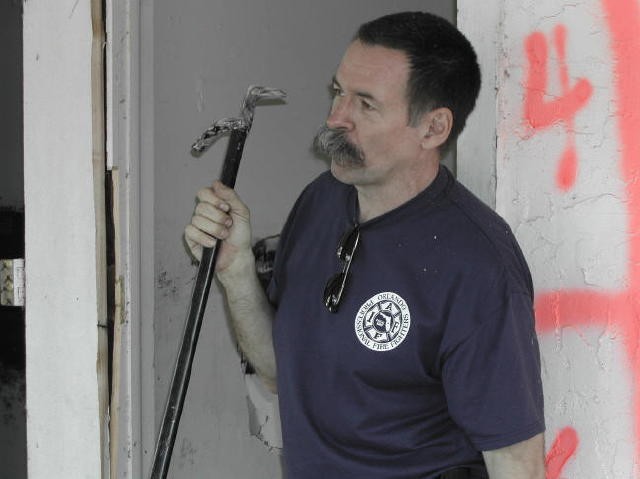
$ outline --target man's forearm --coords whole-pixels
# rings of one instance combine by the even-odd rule
[[[238,272],[218,276],[224,288],[231,317],[231,324],[240,349],[269,388],[275,391],[276,371],[275,354],[273,349],[272,328],[274,311],[259,281],[255,268],[255,261],[252,256],[247,255],[244,267]]]
[[[501,449],[490,451],[482,451],[488,471],[490,479],[545,479],[544,454],[544,438],[543,434],[539,434],[530,439]]]

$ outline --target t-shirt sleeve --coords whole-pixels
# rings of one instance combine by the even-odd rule
[[[497,306],[482,312],[483,320],[472,329],[467,336],[452,347],[443,362],[442,377],[450,415],[466,434],[474,446],[480,451],[499,449],[528,439],[544,431],[543,397],[540,373],[540,359],[538,343],[535,331],[532,301],[529,294],[521,292],[507,292]]]
[[[295,226],[298,216],[298,211],[302,202],[304,201],[313,183],[305,188],[299,196],[289,214],[281,231],[276,251],[272,275],[266,290],[267,297],[272,306],[277,307],[279,302],[280,290],[282,284],[285,280],[285,264],[293,230]]]

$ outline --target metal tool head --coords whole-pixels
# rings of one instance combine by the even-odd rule
[[[255,107],[257,103],[263,100],[282,100],[286,97],[286,93],[282,90],[263,86],[250,86],[247,91],[242,103],[241,114],[241,118],[225,118],[214,122],[193,144],[191,148],[191,154],[197,157],[201,156],[217,139],[220,136],[231,131],[241,129],[248,131],[252,125]]]
[[[247,125],[250,129],[253,120],[253,116],[256,104],[260,101],[265,100],[281,100],[285,98],[286,94],[283,90],[261,86],[250,86],[248,89],[242,104],[242,110],[241,114]]]

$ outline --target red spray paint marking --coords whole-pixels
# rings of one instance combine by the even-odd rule
[[[546,479],[560,479],[560,475],[563,471],[565,465],[575,454],[579,442],[577,434],[573,428],[567,427],[561,431],[555,440],[547,455],[545,462],[546,472]]]
[[[628,207],[629,255],[627,289],[617,293],[595,292],[588,290],[559,290],[540,295],[536,302],[536,320],[538,333],[550,332],[568,326],[594,325],[607,327],[619,333],[623,339],[632,376],[635,440],[636,444],[635,471],[640,463],[640,373],[640,184],[640,108],[640,37],[637,33],[640,29],[640,7],[637,0],[602,0],[605,17],[611,35],[617,115],[621,153],[621,173],[626,185],[626,203]],[[578,96],[575,92],[573,100],[568,100],[564,108],[557,109],[566,112],[574,111],[578,103]],[[554,116],[546,110],[541,123],[547,122]],[[533,48],[529,39],[529,48]]]
[[[535,130],[542,130],[560,122],[564,123],[567,134],[567,141],[561,158],[556,177],[556,184],[563,190],[568,190],[575,182],[577,171],[577,156],[575,140],[574,118],[578,111],[584,107],[592,95],[592,86],[586,79],[579,79],[573,87],[569,87],[569,76],[566,61],[566,27],[560,25],[554,29],[554,37],[553,41],[557,54],[562,92],[562,96],[549,101],[544,100],[547,89],[548,67],[548,55],[547,40],[541,32],[534,32],[526,39],[525,46],[529,68],[526,83],[524,105],[524,116],[530,126]]]

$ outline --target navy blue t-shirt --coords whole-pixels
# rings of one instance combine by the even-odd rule
[[[431,478],[460,464],[484,470],[481,451],[501,448],[527,439],[545,430],[538,344],[534,328],[531,278],[525,260],[507,223],[456,181],[445,167],[441,167],[436,180],[421,194],[396,209],[360,225],[360,242],[351,265],[351,273],[338,313],[329,313],[322,301],[326,281],[342,267],[335,251],[342,235],[354,225],[357,217],[357,194],[353,187],[340,183],[328,172],[315,179],[300,196],[283,229],[269,295],[276,308],[274,335],[286,473],[289,479]]]

